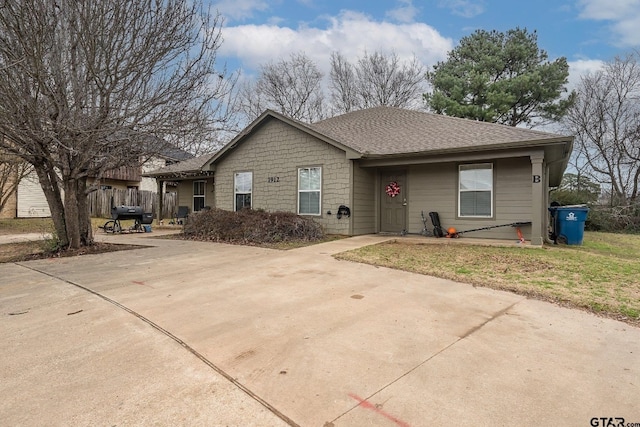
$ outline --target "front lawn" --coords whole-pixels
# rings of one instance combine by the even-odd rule
[[[20,234],[31,233],[36,233],[49,234],[53,229],[53,223],[51,218],[17,218],[13,219],[0,219],[0,235]]]
[[[447,244],[444,240],[433,243],[423,243],[399,239],[350,251],[336,255],[341,259],[394,268],[497,289],[506,290],[529,296],[585,309],[640,326],[640,235],[629,235],[606,233],[586,232],[583,246],[546,246],[542,248],[520,247],[500,247],[457,244]]]
[[[0,235],[22,234],[31,233],[40,233],[44,235],[51,233],[54,229],[52,218],[48,217],[46,218],[24,218],[0,219]],[[94,233],[110,219],[96,218],[91,218],[92,225]],[[122,221],[123,228],[130,226],[135,221],[131,220],[129,221]]]
[[[63,257],[110,252],[114,251],[141,248],[142,246],[135,245],[104,243],[97,242],[91,246],[78,249],[61,251],[57,250],[55,240],[51,236],[54,230],[52,218],[22,218],[18,219],[0,219],[0,235],[17,235],[31,233],[41,234],[42,239],[34,241],[19,241],[15,243],[0,244],[0,263],[15,262],[54,257]],[[103,232],[99,227],[103,226],[107,219],[97,218],[92,218],[92,226],[94,234]],[[122,221],[122,226],[126,229],[134,223],[133,219],[128,221]]]

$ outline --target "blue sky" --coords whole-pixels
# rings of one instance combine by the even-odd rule
[[[219,0],[210,2],[226,18],[223,30],[224,42],[220,51],[220,59],[228,62],[230,69],[241,68],[245,77],[250,78],[262,64],[288,56],[292,52],[303,51],[316,62],[323,72],[328,73],[330,52],[338,50],[351,60],[361,57],[365,51],[395,52],[402,58],[409,58],[415,55],[427,68],[446,57],[446,53],[454,47],[460,38],[478,29],[503,31],[517,27],[537,30],[539,47],[547,51],[551,60],[564,55],[570,63],[570,85],[575,84],[583,73],[597,69],[606,61],[640,46],[640,0],[357,0]]]

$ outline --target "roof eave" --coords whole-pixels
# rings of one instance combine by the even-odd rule
[[[559,137],[542,140],[536,140],[520,142],[494,144],[479,146],[470,146],[431,150],[427,150],[412,152],[377,154],[365,153],[360,157],[368,159],[377,159],[422,156],[453,154],[458,154],[467,152],[488,151],[533,148],[538,148],[553,145],[568,144],[572,147],[573,137],[569,136],[565,137]]]
[[[188,171],[184,172],[161,173],[149,174],[142,174],[142,176],[147,177],[153,178],[161,180],[179,180],[184,179],[203,178],[213,176],[213,172],[209,171]]]

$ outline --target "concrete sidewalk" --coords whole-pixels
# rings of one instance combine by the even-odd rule
[[[287,251],[209,243],[153,239],[144,234],[99,237],[106,241],[150,244],[151,248],[1,266],[0,287],[0,413],[9,425],[117,425],[168,424],[257,426],[284,425],[322,426],[539,425],[586,426],[593,417],[624,417],[627,422],[640,422],[637,400],[640,390],[640,330],[622,323],[511,294],[404,272],[335,260],[331,254],[390,238],[382,236],[363,236]]]

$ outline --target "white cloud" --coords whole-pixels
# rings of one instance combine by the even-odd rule
[[[269,6],[267,0],[222,0],[212,4],[213,8],[218,10],[227,20],[241,20],[253,16],[254,11],[263,11],[267,10]]]
[[[569,92],[575,89],[580,82],[581,78],[586,75],[597,71],[601,70],[604,65],[604,61],[599,60],[587,59],[581,59],[574,61],[569,61],[569,75],[567,88]]]
[[[440,0],[439,7],[444,8],[450,9],[453,14],[467,18],[471,18],[481,14],[484,12],[484,0]]]
[[[386,12],[386,16],[398,22],[406,23],[410,23],[414,21],[415,17],[419,11],[413,4],[412,0],[398,0],[403,5],[396,8]]]
[[[601,21],[611,21],[611,29],[615,36],[615,43],[625,47],[640,45],[640,31],[637,30],[640,26],[640,0],[578,0],[578,6],[580,9],[579,17],[583,19]]]
[[[578,5],[582,10],[579,15],[582,19],[603,20],[619,20],[631,14],[637,13],[640,4],[640,0],[617,0],[613,1],[609,0],[579,0]]]
[[[223,28],[224,41],[218,54],[224,57],[238,59],[245,71],[257,69],[261,64],[287,57],[290,53],[302,51],[317,63],[322,72],[329,73],[330,53],[338,50],[348,59],[353,61],[367,52],[381,51],[387,53],[393,51],[402,59],[409,59],[415,55],[427,67],[445,58],[447,53],[453,46],[453,41],[440,35],[435,29],[423,23],[399,24],[375,21],[363,14],[344,10],[338,17],[327,17],[329,25],[325,28],[302,26],[296,29],[274,25],[240,25]]]

